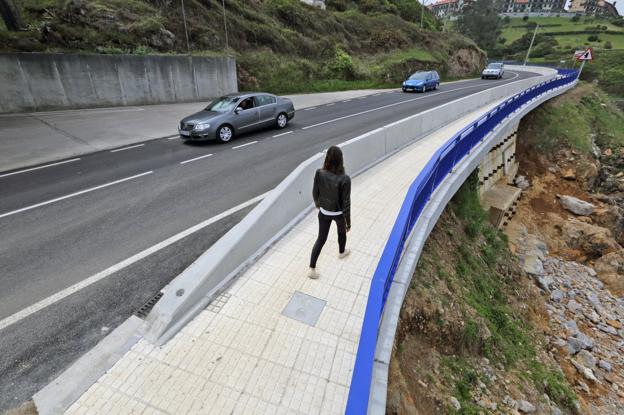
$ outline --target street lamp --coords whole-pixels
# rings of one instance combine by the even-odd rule
[[[526,66],[531,50],[532,47],[536,36],[537,31],[539,27],[539,24],[536,24],[535,30],[533,34],[531,42],[525,58],[523,66]]]

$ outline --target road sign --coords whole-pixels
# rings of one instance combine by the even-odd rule
[[[574,55],[576,59],[580,61],[584,61],[593,60],[593,52],[592,48],[588,48],[587,50],[583,51],[576,51]]]

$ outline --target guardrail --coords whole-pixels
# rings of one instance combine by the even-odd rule
[[[362,415],[367,414],[378,331],[386,300],[406,242],[411,234],[413,228],[425,206],[438,186],[460,161],[498,125],[506,118],[525,105],[541,95],[554,89],[574,83],[578,76],[578,71],[565,69],[559,70],[556,78],[536,85],[513,96],[497,106],[479,119],[461,130],[439,149],[434,154],[410,186],[372,279],[360,337],[345,414],[350,415]]]

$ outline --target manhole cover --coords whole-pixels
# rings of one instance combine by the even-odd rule
[[[295,291],[289,302],[284,309],[282,313],[285,316],[304,323],[311,326],[314,326],[318,320],[321,313],[326,305],[326,301],[297,291]]]

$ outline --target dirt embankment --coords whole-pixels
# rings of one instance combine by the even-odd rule
[[[503,236],[488,225],[469,184],[465,184],[438,222],[425,247],[402,309],[390,367],[387,414],[580,414],[617,415],[624,412],[624,114],[603,94],[587,83],[534,111],[522,121],[518,141],[521,182],[527,183],[514,218]]]

